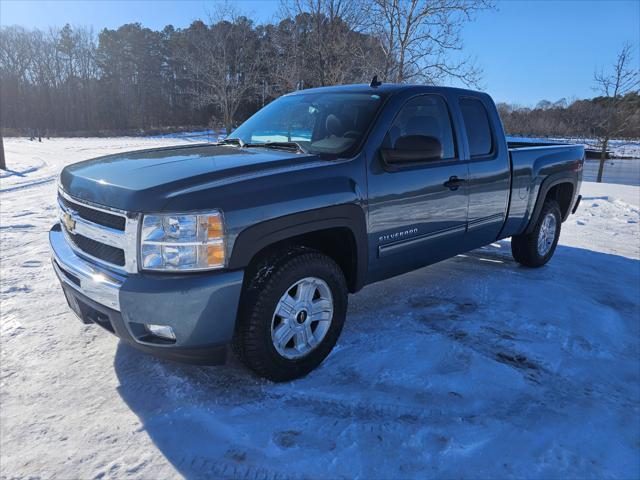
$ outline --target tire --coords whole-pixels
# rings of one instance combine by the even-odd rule
[[[276,382],[288,381],[305,376],[322,362],[332,350],[342,330],[346,315],[348,290],[342,270],[332,259],[314,250],[298,247],[279,252],[267,258],[258,265],[243,291],[240,310],[233,343],[234,350],[242,362],[258,375]],[[290,333],[294,332],[290,339],[285,341]]]
[[[560,235],[562,219],[561,212],[559,205],[555,200],[547,199],[544,204],[534,228],[531,233],[521,235],[513,236],[511,242],[512,256],[517,262],[525,266],[533,268],[541,267],[547,263],[554,254]]]

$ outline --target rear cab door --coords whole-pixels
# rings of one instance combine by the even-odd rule
[[[435,91],[431,89],[422,93],[418,92],[396,99],[396,108],[390,108],[393,112],[382,131],[371,139],[375,144],[368,160],[368,197],[370,281],[378,280],[442,260],[463,251],[467,220],[468,201],[466,184],[468,175],[467,164],[460,159],[464,147],[459,140],[460,132],[456,130],[450,102],[457,99],[446,91]],[[443,159],[435,161],[426,161],[410,166],[393,169],[386,165],[380,154],[380,148],[392,148],[399,137],[408,135],[424,135],[438,138],[443,145]]]
[[[487,94],[469,92],[461,94],[457,100],[460,119],[464,129],[465,157],[469,167],[468,186],[468,223],[465,247],[469,250],[492,243],[498,239],[508,213],[511,185],[511,169],[509,155],[501,122],[494,104]]]

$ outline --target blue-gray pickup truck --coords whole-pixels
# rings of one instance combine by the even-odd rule
[[[69,165],[60,173],[58,195],[60,221],[49,232],[53,264],[69,305],[82,321],[99,325],[135,347],[166,358],[208,365],[224,363],[229,345],[251,370],[276,382],[302,377],[319,365],[335,345],[345,321],[348,296],[364,286],[509,237],[515,261],[529,267],[542,267],[553,255],[563,222],[578,207],[584,155],[582,146],[508,144],[495,105],[487,94],[461,89],[373,83],[312,89],[287,94],[261,109],[221,142],[116,154]]]

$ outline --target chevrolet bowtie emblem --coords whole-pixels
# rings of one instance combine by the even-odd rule
[[[63,224],[64,224],[68,232],[73,232],[74,229],[76,225],[76,222],[70,214],[66,212],[64,212],[61,217],[61,220]]]

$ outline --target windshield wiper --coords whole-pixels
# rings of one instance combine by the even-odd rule
[[[255,143],[247,143],[241,146],[248,147],[270,148],[277,149],[292,150],[297,152],[304,153],[309,153],[300,143],[292,141],[271,141],[273,142]]]
[[[240,147],[244,147],[246,144],[239,138],[226,138],[217,143],[222,144],[236,145]]]

